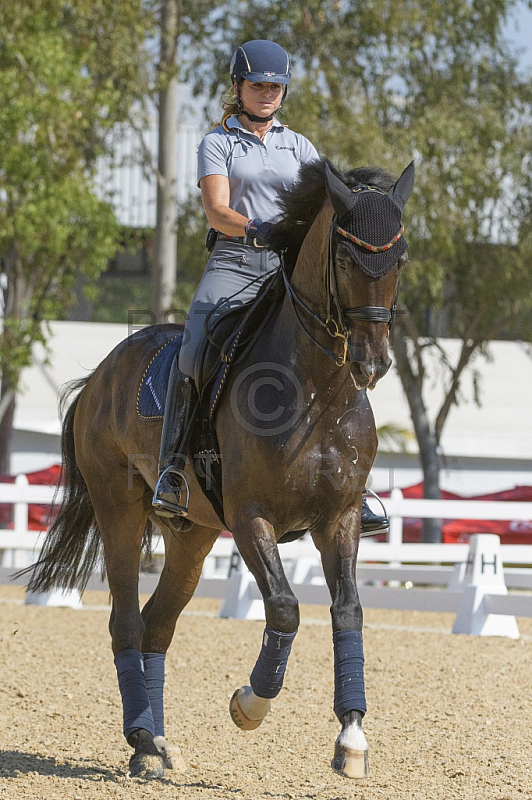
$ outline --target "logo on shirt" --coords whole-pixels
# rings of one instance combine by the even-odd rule
[[[288,150],[294,152],[295,152],[295,147],[283,146],[276,145],[276,149],[281,150]]]

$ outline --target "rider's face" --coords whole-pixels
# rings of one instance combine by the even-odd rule
[[[283,90],[283,86],[277,83],[261,82],[253,83],[243,80],[240,86],[240,97],[243,107],[248,113],[262,117],[266,117],[277,111],[282,99]]]

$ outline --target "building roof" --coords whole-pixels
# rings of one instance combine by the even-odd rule
[[[530,410],[530,392],[532,388],[532,356],[522,342],[497,342],[490,344],[491,360],[478,356],[473,365],[478,375],[482,406],[475,405],[471,370],[467,372],[463,380],[461,404],[451,409],[444,431],[442,450],[448,456],[532,459],[532,414]],[[116,345],[130,333],[126,324],[112,324],[77,322],[51,322],[51,329],[49,365],[44,365],[44,351],[41,345],[35,347],[36,363],[22,373],[23,392],[19,395],[15,417],[15,429],[59,435],[60,427],[57,405],[59,390],[68,381],[84,376],[94,369]],[[369,395],[378,427],[388,424],[413,430],[408,407],[396,370],[394,366]],[[443,397],[442,378],[434,371],[433,379],[425,397],[431,420],[435,418]],[[459,340],[440,340],[440,344],[451,359],[456,359],[460,344]]]

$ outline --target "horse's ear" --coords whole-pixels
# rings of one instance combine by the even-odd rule
[[[327,163],[325,166],[325,172],[328,194],[336,214],[338,218],[342,218],[356,205],[358,198],[332,171]]]
[[[388,195],[393,202],[397,205],[402,213],[413,189],[415,169],[414,161],[412,161],[403,172],[395,184],[388,190]]]

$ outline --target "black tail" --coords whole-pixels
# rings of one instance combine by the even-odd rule
[[[81,392],[90,376],[68,384],[62,395],[61,402],[63,407],[71,394],[76,390],[80,390],[65,414],[62,429],[61,444],[62,458],[61,481],[64,493],[57,517],[51,526],[46,536],[39,560],[35,564],[18,574],[32,573],[28,589],[37,592],[48,591],[54,587],[69,589],[79,588],[82,592],[98,562],[103,567],[101,538],[87,486],[76,462],[73,429],[74,417]]]

